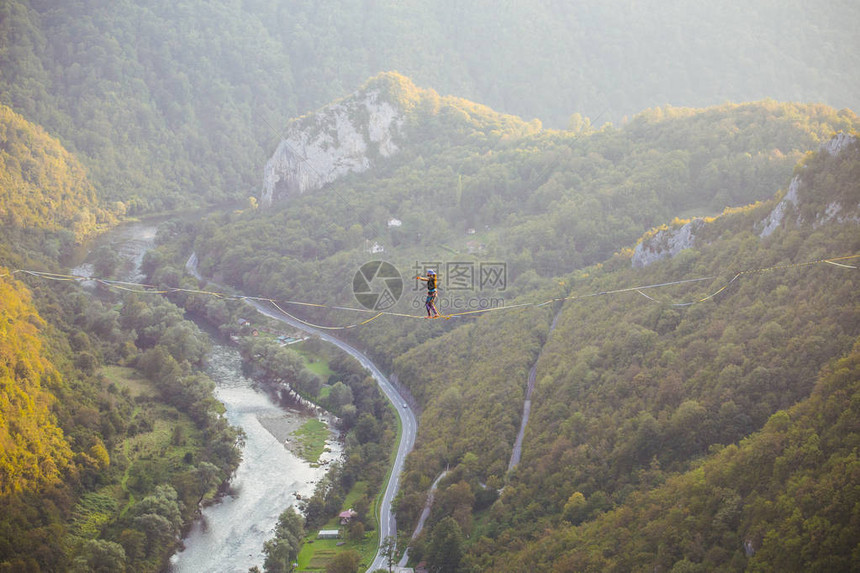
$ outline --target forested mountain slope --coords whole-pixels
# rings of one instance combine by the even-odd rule
[[[15,493],[45,489],[59,484],[72,468],[72,451],[52,412],[55,399],[54,393],[61,381],[56,368],[45,354],[40,331],[46,326],[32,304],[28,291],[19,283],[11,283],[4,280],[0,285],[0,352],[4,358],[0,374],[3,390],[0,403],[0,498]],[[0,268],[0,274],[8,274],[8,269]]]
[[[753,571],[848,571],[854,569],[859,541],[857,492],[860,468],[857,457],[860,380],[860,340],[844,357],[822,368],[809,398],[770,417],[762,430],[715,453],[694,470],[670,478],[647,492],[634,492],[622,506],[589,520],[586,516],[587,501],[572,496],[558,525],[512,557],[502,555],[508,571],[627,571],[647,568],[668,571],[748,570]]]
[[[857,142],[851,136],[829,141],[835,130],[856,131],[856,115],[824,108],[768,102],[694,110],[667,108],[643,113],[623,128],[523,134],[499,128],[492,113],[446,97],[422,108],[423,91],[411,127],[422,134],[421,143],[399,139],[400,150],[369,172],[351,175],[267,209],[239,211],[204,223],[195,245],[205,270],[249,292],[290,300],[352,304],[352,276],[361,262],[382,257],[399,265],[405,278],[422,261],[506,261],[510,275],[506,306],[573,296],[567,303],[490,312],[480,318],[422,322],[388,316],[348,332],[406,384],[424,410],[414,453],[410,454],[398,508],[400,524],[415,523],[432,479],[449,465],[424,537],[412,554],[438,560],[439,537],[458,539],[468,551],[462,563],[486,570],[522,561],[522,570],[557,564],[553,555],[534,556],[529,545],[568,523],[588,523],[696,467],[712,452],[760,430],[772,414],[806,400],[822,368],[850,351],[858,336],[856,269],[808,261],[860,252]],[[701,222],[691,249],[639,269],[631,266],[635,236],[683,211],[696,213],[727,204],[743,205]],[[522,409],[528,372],[543,347],[520,466],[508,474],[507,467]],[[739,545],[707,557],[677,549],[670,557],[643,555],[636,566],[681,561],[743,567],[748,558]],[[354,315],[292,309],[322,324],[352,323]],[[466,254],[471,224],[480,227],[485,250]],[[631,287],[706,278],[665,289],[634,291]],[[384,244],[385,253],[367,253],[367,244]],[[406,305],[411,294],[392,310],[416,313]],[[401,227],[386,227],[391,217],[403,218]],[[577,297],[624,289],[614,296]],[[549,335],[549,326],[558,311],[557,329]]]
[[[260,188],[259,169],[278,139],[277,132],[288,118],[308,113],[355,90],[366,78],[395,69],[442,93],[464,97],[557,128],[591,117],[594,123],[616,122],[655,105],[704,106],[772,97],[786,101],[824,102],[837,108],[858,106],[858,49],[854,27],[860,8],[850,0],[813,6],[799,1],[776,3],[770,1],[705,3],[623,2],[461,2],[420,0],[400,2],[202,1],[94,1],[8,0],[0,8],[0,101],[56,136],[85,163],[97,188],[135,213],[254,196]]]
[[[824,106],[763,102],[695,110],[668,108],[643,112],[622,129],[537,132],[534,125],[457,98],[443,98],[395,74],[385,74],[373,79],[353,97],[360,99],[373,90],[399,111],[402,128],[394,135],[397,151],[386,158],[374,157],[372,170],[340,177],[324,188],[289,196],[284,205],[276,200],[271,208],[232,213],[205,225],[196,246],[203,273],[213,273],[245,291],[281,297],[351,301],[351,274],[367,259],[369,246],[380,244],[386,258],[408,270],[418,261],[481,260],[505,261],[511,282],[530,270],[551,277],[604,259],[651,228],[684,213],[702,214],[767,198],[787,179],[797,161],[837,131],[857,129],[858,119],[851,111],[838,112]],[[279,172],[280,179],[299,178],[312,169],[300,157],[293,162],[294,173]],[[334,130],[334,124],[301,120],[319,130]],[[355,131],[369,129],[358,116]],[[392,218],[403,224],[389,227]]]
[[[0,107],[0,396],[0,569],[15,571],[111,570],[160,571],[183,524],[195,516],[197,506],[238,464],[237,434],[218,413],[220,406],[212,395],[212,382],[198,371],[206,349],[195,326],[184,320],[182,311],[160,297],[144,300],[84,290],[68,280],[50,281],[20,270],[62,272],[61,260],[76,244],[117,220],[113,210],[101,202],[81,163],[54,138],[5,107]],[[104,277],[116,264],[99,267]],[[109,260],[117,261],[117,255],[108,249]]]
[[[116,221],[116,216],[98,200],[95,190],[78,160],[62,147],[58,141],[5,106],[0,107],[0,223],[17,229],[70,230],[77,241]]]
[[[296,114],[289,55],[271,38],[258,18],[233,2],[63,2],[14,0],[0,5],[0,101],[59,137],[88,166],[94,183],[107,199],[121,202],[129,211],[160,210],[250,196],[257,191],[265,148],[277,139],[266,123]]]
[[[0,465],[0,497],[55,488],[78,473],[82,455],[96,466],[106,454],[102,442],[88,444],[96,453],[73,449],[57,420],[57,396],[63,385],[63,376],[55,362],[63,360],[54,346],[57,334],[40,315],[25,284],[14,279],[9,265],[39,262],[58,256],[76,240],[80,240],[115,219],[110,212],[102,208],[82,166],[58,141],[5,106],[0,106],[0,263],[0,315],[0,353],[3,357],[0,423],[0,440],[3,444]],[[30,252],[35,245],[44,252]]]
[[[858,322],[855,271],[830,265],[791,266],[817,258],[857,252],[857,147],[811,156],[773,225],[775,200],[729,212],[699,229],[694,248],[640,270],[630,269],[627,248],[648,229],[680,216],[711,214],[766,199],[787,182],[797,160],[839,131],[857,131],[857,116],[824,104],[760,102],[698,109],[666,106],[628,117],[654,105],[698,106],[770,97],[858,106],[857,3],[665,3],[435,2],[96,1],[8,0],[0,6],[0,352],[5,358],[0,396],[0,568],[40,570],[94,569],[158,571],[197,504],[238,464],[237,435],[218,414],[211,382],[197,370],[206,350],[180,310],[162,299],[83,294],[75,285],[10,274],[15,267],[55,270],[71,245],[122,215],[260,196],[262,166],[291,119],[354,91],[386,82],[405,115],[396,154],[378,154],[372,172],[353,174],[270,210],[233,211],[202,223],[196,244],[203,270],[251,294],[351,304],[354,270],[381,249],[408,276],[430,263],[502,263],[510,280],[500,295],[507,305],[707,275],[715,279],[648,294],[660,300],[695,300],[731,282],[719,296],[689,307],[662,305],[633,293],[447,321],[380,320],[350,333],[411,389],[424,410],[418,443],[403,481],[400,523],[413,523],[433,476],[450,464],[426,533],[413,552],[437,561],[443,533],[469,550],[461,564],[490,569],[515,564],[523,569],[843,566],[855,545],[848,513],[808,501],[828,497],[832,483],[854,487],[852,387]],[[513,473],[505,469],[522,410],[525,379],[538,356],[538,382],[522,462]],[[675,491],[685,494],[700,521],[667,542],[662,535],[678,517]],[[354,317],[321,311],[304,316],[340,325]],[[183,270],[166,268],[156,280],[178,285]],[[421,298],[417,284],[395,311]],[[776,267],[731,281],[735,271]],[[769,459],[759,451],[780,440]],[[393,68],[433,90],[415,86]],[[804,561],[780,561],[799,552]]]
[[[413,498],[446,463],[453,467],[436,496],[444,501],[432,523],[453,515],[462,534],[470,536],[467,562],[484,570],[502,567],[518,571],[631,570],[714,570],[806,570],[810,567],[841,568],[851,562],[857,546],[854,448],[857,438],[854,377],[860,323],[856,258],[839,267],[819,259],[860,253],[860,171],[860,143],[852,138],[839,152],[816,152],[797,170],[796,198],[780,205],[784,217],[770,236],[760,233],[778,199],[726,213],[705,225],[694,247],[643,269],[631,269],[629,251],[569,278],[571,294],[578,295],[704,277],[709,281],[567,301],[537,363],[537,382],[521,460],[497,502],[482,512],[483,481],[497,459],[482,468],[474,462],[487,454],[480,451],[444,451],[422,444],[413,455],[418,462],[404,480],[404,518],[413,518]],[[481,359],[464,368],[425,351],[424,344],[395,363],[418,389],[425,385],[416,372],[433,360],[435,377],[480,395],[506,379],[468,376]],[[435,443],[458,444],[467,426],[478,436],[496,431],[500,414],[481,406],[461,410],[457,422],[422,432],[439,436]],[[502,317],[494,329],[501,334],[517,328],[517,317]],[[457,331],[440,338],[436,350],[456,341]],[[490,360],[497,360],[502,351],[489,349]],[[431,530],[426,551],[433,556]],[[844,491],[831,500],[830,489]]]

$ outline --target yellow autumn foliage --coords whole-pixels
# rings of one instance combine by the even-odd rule
[[[70,447],[50,410],[54,397],[42,384],[46,377],[58,377],[56,371],[45,355],[38,332],[44,324],[31,302],[29,293],[21,283],[3,278],[0,282],[0,495],[38,489],[59,480],[63,471],[70,467],[72,455]],[[7,270],[0,267],[0,275],[7,274]]]
[[[20,227],[54,230],[65,229],[72,232],[78,241],[97,229],[115,221],[115,216],[99,206],[95,190],[88,180],[84,168],[73,155],[64,148],[59,141],[6,106],[0,105],[0,223]]]

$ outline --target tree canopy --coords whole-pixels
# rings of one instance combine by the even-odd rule
[[[644,109],[668,104],[697,107],[773,97],[783,101],[821,101],[838,108],[858,106],[857,56],[854,27],[859,8],[850,1],[812,6],[797,0],[777,6],[765,1],[680,4],[669,7],[655,0],[634,3],[591,1],[562,6],[548,0],[461,3],[452,1],[364,2],[329,0],[323,5],[295,1],[208,2],[200,0],[142,2],[63,2],[11,0],[0,7],[0,101],[61,139],[87,167],[94,183],[111,201],[121,201],[131,213],[168,210],[180,206],[244,199],[259,190],[259,170],[287,119],[305,114],[349,93],[377,73],[396,70],[441,93],[461,96],[557,128],[620,123]]]

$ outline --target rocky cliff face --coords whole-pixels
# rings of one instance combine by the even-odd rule
[[[316,113],[297,119],[288,128],[284,138],[265,166],[261,204],[265,206],[321,187],[348,173],[365,171],[381,158],[389,157],[399,151],[396,142],[401,135],[403,120],[403,112],[384,99],[379,89],[369,86],[340,101],[328,106]]]
[[[701,219],[694,219],[684,225],[664,228],[648,234],[635,247],[632,258],[632,266],[637,269],[666,258],[672,258],[685,249],[696,246],[696,235],[706,222]],[[789,217],[797,218],[797,208],[799,204],[802,186],[803,172],[792,179],[785,194],[767,216],[756,224],[755,228],[760,238],[768,237]],[[860,204],[853,209],[831,201],[812,223],[815,227],[832,221],[838,223],[860,223]],[[834,155],[838,155],[857,141],[857,137],[844,133],[839,133],[826,143],[822,144],[820,151]]]
[[[645,238],[635,246],[631,264],[635,268],[640,268],[662,259],[674,257],[683,250],[694,247],[696,233],[704,224],[704,220],[700,218],[695,218],[677,229],[668,228],[659,230],[649,237]]]
[[[798,203],[798,191],[800,184],[800,180],[799,176],[795,176],[791,181],[789,188],[786,194],[783,198],[760,224],[761,228],[759,235],[760,238],[764,238],[770,235],[781,224],[785,217],[786,213],[790,207],[796,207]]]
[[[795,176],[790,183],[787,193],[768,215],[757,227],[761,229],[758,235],[762,238],[769,236],[783,221],[789,212],[799,204],[799,193],[802,183],[802,173]],[[817,226],[832,221],[839,223],[848,222],[858,222],[858,217],[856,213],[845,213],[842,205],[836,202],[828,204],[824,213],[820,213],[813,225]],[[851,145],[857,141],[857,137],[844,133],[839,133],[821,146],[820,151],[829,153],[831,155],[838,155]]]
[[[822,150],[826,151],[832,155],[837,155],[847,147],[857,141],[857,138],[852,135],[842,132],[840,132],[829,141],[821,146]]]

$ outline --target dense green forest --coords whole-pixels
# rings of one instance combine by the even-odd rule
[[[95,191],[79,161],[64,149],[58,141],[5,106],[0,106],[0,186],[4,191],[0,196],[0,220],[6,226],[18,229],[41,229],[57,232],[70,230],[75,240],[80,240],[116,222],[116,214],[97,200]]]
[[[494,313],[478,318],[419,324],[388,316],[352,332],[354,340],[367,347],[407,385],[423,408],[417,446],[409,459],[398,506],[398,523],[415,523],[433,478],[448,466],[425,536],[414,545],[415,558],[440,559],[437,536],[459,540],[464,570],[487,570],[518,560],[521,569],[576,570],[579,562],[625,570],[648,565],[768,569],[779,550],[756,554],[767,529],[738,529],[745,505],[733,500],[733,537],[693,537],[695,541],[628,553],[597,562],[587,548],[611,540],[577,538],[575,560],[539,553],[568,527],[595,522],[608,511],[621,511],[671,480],[682,479],[717,451],[759,431],[773,414],[807,400],[822,367],[850,352],[858,336],[856,284],[852,270],[791,264],[860,251],[855,223],[859,150],[856,142],[838,154],[808,153],[837,129],[856,130],[856,116],[819,106],[788,106],[771,102],[695,110],[658,109],[641,114],[623,128],[530,135],[525,124],[508,123],[508,134],[494,113],[441,97],[436,114],[422,115],[426,154],[415,157],[409,147],[373,173],[351,176],[317,193],[291,199],[284,208],[238,211],[203,222],[195,246],[203,268],[253,294],[339,304],[351,301],[351,272],[372,256],[363,250],[370,239],[386,245],[384,257],[400,265],[405,278],[417,260],[506,260],[510,275],[504,303],[515,304],[699,277],[712,279],[643,297],[635,293]],[[731,209],[705,223],[696,248],[642,269],[629,268],[634,238],[673,213],[709,211],[720,203],[755,204]],[[479,188],[486,203],[499,203],[499,218],[481,233],[487,251],[466,256],[465,214],[438,200],[434,214],[426,214],[424,197],[432,192],[464,196]],[[522,463],[511,473],[506,468],[522,411],[526,378],[542,348]],[[799,197],[782,226],[766,238],[758,236],[766,219],[794,173],[799,177]],[[590,224],[582,236],[603,247],[577,253],[572,232],[551,222]],[[774,271],[742,275],[721,296],[687,307],[670,304],[699,299],[729,283],[738,271],[770,267]],[[303,313],[322,324],[346,324],[352,317],[343,313]],[[385,229],[386,219],[403,216],[402,228]],[[576,218],[576,208],[591,201],[594,210]],[[535,177],[537,168],[550,164],[552,177]],[[604,219],[622,216],[628,206],[627,227]],[[538,254],[551,249],[555,266],[545,264]],[[754,530],[748,554],[739,538]],[[554,190],[555,201],[531,202]],[[558,328],[548,334],[555,312]],[[658,543],[648,538],[629,543]]]
[[[856,502],[849,493],[844,507],[804,505],[790,492],[814,490],[810,497],[846,482],[857,488],[850,469],[856,435],[840,425],[814,462],[797,458],[819,441],[804,425],[779,424],[779,411],[807,401],[821,369],[851,352],[858,339],[856,270],[791,264],[827,256],[859,253],[856,217],[860,149],[856,143],[836,158],[825,152],[812,157],[801,170],[800,201],[783,226],[765,240],[754,234],[776,201],[726,213],[707,226],[707,244],[645,269],[631,270],[628,252],[566,278],[568,293],[585,294],[703,276],[717,277],[708,285],[684,285],[649,295],[656,303],[633,291],[613,296],[570,301],[561,309],[556,329],[548,336],[549,312],[531,309],[490,316],[412,349],[395,360],[394,369],[426,403],[419,439],[403,481],[399,518],[413,522],[420,510],[430,482],[448,464],[453,468],[441,485],[431,523],[454,516],[465,570],[551,571],[669,569],[688,570],[804,570],[811,567],[840,569],[851,562],[860,541],[851,525]],[[503,474],[520,413],[527,371],[543,339],[547,339],[537,366],[537,382],[520,465],[510,474]],[[854,420],[852,390],[839,390],[828,404],[828,420]],[[784,266],[771,271],[744,275],[718,297],[689,307],[671,305],[701,299],[730,281],[738,270]],[[712,460],[708,457],[762,427],[772,415],[771,425],[739,446],[744,463],[729,457],[730,448]],[[844,208],[844,225],[821,225],[830,204]],[[433,560],[434,528],[414,551]],[[819,532],[820,546],[802,541],[811,530]],[[507,481],[499,500],[486,490]],[[516,350],[531,346],[531,358],[517,358]],[[772,458],[762,458],[764,443],[773,446]],[[679,501],[678,483],[689,493]],[[468,408],[454,406],[459,395]],[[497,440],[490,451],[483,439]],[[537,292],[532,301],[551,297]],[[831,423],[818,421],[818,432]]]
[[[85,292],[75,283],[51,281],[16,271],[21,268],[52,272],[61,272],[60,259],[68,255],[76,244],[117,219],[113,209],[101,200],[78,160],[42,130],[3,107],[0,125],[0,204],[4,209],[0,227],[0,348],[0,445],[0,568],[12,571],[69,570],[160,571],[185,524],[196,516],[199,501],[211,496],[239,463],[238,434],[220,414],[223,407],[212,397],[213,382],[199,370],[207,349],[196,326],[185,320],[181,309],[160,297],[121,296],[103,291]],[[117,268],[116,254],[108,252],[95,263],[102,276],[110,276]]]
[[[370,173],[345,177],[319,192],[309,193],[268,209],[247,209],[216,216],[203,223],[195,247],[202,271],[252,294],[341,303],[352,301],[351,276],[368,257],[367,246],[376,242],[386,248],[382,256],[399,266],[404,277],[421,261],[504,261],[510,284],[530,272],[546,278],[601,261],[637,240],[647,230],[680,214],[718,213],[725,207],[766,199],[788,179],[797,161],[837,131],[857,129],[857,115],[817,105],[780,104],[770,101],[697,110],[668,108],[643,112],[622,129],[538,132],[535,126],[460,99],[441,97],[431,90],[418,89],[404,77],[388,74],[373,79],[364,89],[381,86],[393,104],[403,109],[410,133],[400,142],[401,150]],[[401,227],[387,227],[391,217],[402,221]]]
[[[130,212],[169,210],[178,206],[242,199],[258,192],[260,168],[287,119],[312,111],[350,92],[379,72],[396,70],[441,93],[464,97],[556,128],[568,126],[572,114],[617,124],[646,108],[670,104],[697,107],[772,97],[785,101],[823,102],[836,107],[858,107],[856,70],[860,57],[853,23],[860,15],[855,2],[843,1],[812,6],[799,1],[776,3],[770,1],[706,3],[595,1],[567,4],[546,0],[465,3],[430,1],[301,2],[107,1],[6,0],[0,6],[0,102],[55,135],[87,166],[94,182],[111,201],[119,202]]]
[[[522,462],[479,533],[486,538],[473,545],[477,564],[505,563],[512,540],[536,537],[542,544],[522,550],[520,570],[626,570],[648,568],[691,570],[775,570],[842,569],[851,561],[860,540],[851,524],[856,502],[846,491],[845,507],[807,505],[800,490],[821,492],[851,478],[850,464],[857,435],[837,420],[854,420],[854,383],[848,369],[856,366],[858,311],[856,268],[793,265],[827,256],[860,253],[856,223],[821,225],[829,206],[850,221],[857,216],[860,148],[856,142],[836,157],[824,151],[810,158],[800,170],[799,200],[781,227],[765,239],[757,237],[757,227],[776,201],[725,214],[709,225],[706,244],[641,270],[631,270],[625,254],[586,277],[573,277],[576,291],[603,291],[632,285],[709,275],[718,277],[711,286],[672,287],[654,303],[635,293],[566,303],[542,353]],[[738,270],[771,269],[744,275],[713,300],[675,308],[670,303],[698,300],[728,282]],[[819,544],[797,539],[812,531],[827,531]],[[542,556],[539,546],[563,539],[556,550]],[[612,507],[615,520],[612,526],[601,515]],[[677,495],[681,482],[690,494]]]
[[[646,564],[673,571],[749,570],[754,571],[849,571],[855,567],[858,543],[857,527],[857,407],[860,349],[856,344],[845,357],[825,367],[812,388],[809,398],[770,417],[762,430],[735,444],[713,449],[715,453],[693,470],[655,483],[652,490],[633,492],[621,507],[588,519],[589,504],[583,494],[572,494],[556,527],[540,534],[540,541],[513,552],[492,557],[512,564],[506,571],[625,571],[641,569]]]
[[[255,194],[259,182],[257,171],[275,137],[265,122],[277,124],[296,112],[290,69],[290,56],[268,35],[259,18],[247,13],[237,3],[179,2],[8,2],[2,3],[0,101],[57,136],[84,162],[104,197],[130,213],[169,210],[190,204],[211,203]]]
[[[2,469],[0,475],[0,495],[27,490],[41,489],[59,482],[62,471],[68,469],[72,455],[69,445],[49,411],[55,396],[50,391],[51,384],[57,382],[57,371],[44,355],[38,327],[44,324],[33,306],[28,293],[21,284],[4,282],[2,297],[4,303],[2,309],[2,339],[5,361],[3,372],[4,393],[2,407]],[[8,277],[8,269],[3,270]]]
[[[860,252],[860,145],[850,142],[838,153],[816,150],[837,132],[858,133],[858,98],[857,2],[590,2],[262,1],[7,0],[0,2],[0,491],[0,570],[159,571],[184,528],[239,463],[241,435],[227,424],[201,366],[208,348],[185,310],[234,332],[238,306],[216,297],[125,294],[27,275],[14,269],[60,272],[75,246],[127,215],[231,204],[196,223],[168,222],[143,268],[152,284],[199,287],[182,266],[191,250],[198,253],[203,274],[248,294],[355,307],[353,276],[361,263],[384,257],[400,269],[406,290],[394,312],[421,314],[422,285],[409,278],[431,266],[442,271],[442,303],[526,305],[438,322],[388,316],[344,333],[409,389],[420,411],[419,435],[402,478],[396,513],[404,547],[434,478],[447,468],[424,534],[410,546],[412,558],[444,571],[566,571],[849,570],[859,555],[857,490],[858,264],[803,263]],[[313,193],[257,209],[262,167],[291,119],[370,89],[380,90],[405,118],[396,154]],[[272,383],[284,382],[339,414],[347,433],[347,454],[301,507],[307,527],[320,526],[359,481],[372,493],[384,480],[394,418],[364,370],[348,360],[332,359],[336,374],[325,382],[307,372],[298,356],[257,340],[244,340],[242,351]],[[659,227],[677,229],[693,216],[705,216],[692,249],[642,268],[630,268],[632,247]],[[272,569],[293,562],[302,530],[295,515],[284,514],[266,550]],[[537,378],[520,462],[508,470],[532,366]],[[341,326],[363,320],[353,312],[290,307],[311,322]],[[504,270],[504,281],[481,289],[461,272],[486,264]],[[118,271],[116,255],[103,249],[94,263],[101,277]],[[358,498],[361,528],[372,527],[372,500]],[[704,278],[709,280],[638,292],[629,287]],[[778,204],[782,223],[766,237],[760,232]],[[797,175],[796,196],[784,201],[791,177]]]

